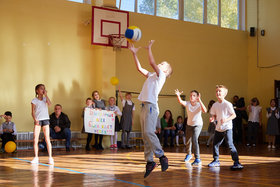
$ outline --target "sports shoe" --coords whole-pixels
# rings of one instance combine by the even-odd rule
[[[256,147],[256,144],[252,144],[253,147]]]
[[[215,160],[212,161],[212,162],[208,164],[208,167],[219,167],[220,166],[220,162]]]
[[[161,170],[164,172],[165,171],[168,169],[168,158],[165,156],[164,156],[160,157]]]
[[[111,146],[110,144],[110,149],[113,149],[114,147],[113,143]]]
[[[118,148],[117,144],[115,144],[112,146],[116,149],[118,149]]]
[[[184,160],[185,162],[189,162],[191,160],[192,156],[193,155],[188,155],[190,154],[186,155],[186,156]]]
[[[39,162],[39,158],[38,157],[34,157],[32,161],[29,163],[34,164],[38,164]]]
[[[178,147],[181,145],[177,144],[175,145]]]
[[[146,167],[146,171],[144,175],[144,178],[148,177],[152,171],[156,166],[156,163],[154,162],[147,162]]]
[[[245,145],[249,147],[251,145],[248,143]]]
[[[239,162],[235,162],[233,166],[231,166],[231,170],[240,170],[244,168]]]
[[[87,145],[85,149],[87,150],[85,151],[90,151],[90,147],[88,146]]]
[[[66,147],[66,152],[70,152],[70,147]]]
[[[48,164],[53,165],[54,165],[54,159],[51,157],[49,157],[49,159]]]
[[[271,145],[268,145],[268,148],[271,148]]]
[[[270,147],[273,149],[277,148],[273,145]]]
[[[192,164],[190,165],[201,165],[202,161],[201,163],[201,160],[196,158]]]

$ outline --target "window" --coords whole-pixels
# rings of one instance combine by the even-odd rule
[[[84,0],[67,0],[70,1],[81,3],[84,3]]]
[[[238,0],[221,0],[221,26],[226,28],[237,29],[238,29]]]
[[[178,19],[178,0],[157,0],[157,14],[156,12],[157,16],[159,16],[169,18]]]
[[[134,12],[135,10],[135,1],[133,0],[121,0],[121,4],[120,7],[121,5],[120,9],[122,10]]]
[[[116,6],[119,10],[121,8],[119,7],[120,5],[120,0],[116,0]]]
[[[138,0],[138,5],[137,9],[139,13],[147,14],[150,15],[154,15],[154,0]]]
[[[218,23],[218,1],[220,0],[208,0],[207,3],[207,23],[217,25]]]
[[[204,5],[203,4],[204,0],[184,0],[184,20],[187,21],[195,22],[199,23],[203,23],[203,9]]]
[[[136,12],[150,15],[154,15],[169,18],[199,23],[204,23],[216,25],[227,28],[234,29],[244,29],[244,27],[240,24],[245,23],[245,13],[241,11],[245,9],[245,0],[116,0],[116,5],[119,9],[127,11]],[[74,1],[83,1],[81,0],[71,0]],[[243,16],[240,19],[239,16]]]

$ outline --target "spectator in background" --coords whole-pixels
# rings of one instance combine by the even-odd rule
[[[184,125],[182,116],[178,116],[177,119],[177,121],[175,125],[176,131],[176,145],[179,146],[179,137],[182,137],[183,141],[183,144],[186,145],[186,141],[185,130],[185,123]]]
[[[66,139],[66,151],[68,152],[70,151],[71,135],[71,131],[70,129],[71,123],[67,115],[62,112],[62,107],[60,104],[56,104],[54,108],[54,112],[50,115],[50,135],[52,139]]]
[[[166,110],[162,118],[161,119],[161,129],[165,132],[163,133],[164,139],[164,147],[168,147],[168,139],[169,135],[171,137],[170,142],[170,146],[173,147],[174,147],[174,143],[175,133],[176,128],[175,128],[173,119],[172,114],[170,110]]]
[[[4,152],[4,148],[6,143],[9,141],[15,141],[17,130],[16,132],[16,127],[14,123],[14,122],[10,121],[12,120],[12,113],[9,111],[8,111],[3,115],[0,116],[5,118],[5,122],[0,126],[0,136],[2,140],[2,146],[0,151],[3,152]]]
[[[246,110],[245,101],[243,97],[239,98],[236,94],[233,98],[233,103],[234,110],[236,114],[236,118],[234,119],[233,120],[233,140],[235,144],[242,143],[243,132],[242,127],[242,119],[246,119],[244,120],[248,121],[248,116]]]
[[[268,143],[268,148],[276,149],[275,148],[275,140],[277,135],[279,135],[279,131],[278,120],[280,116],[279,113],[279,108],[277,106],[276,101],[275,99],[271,99],[270,103],[270,107],[265,110],[267,111],[266,115],[268,119],[267,123],[267,127]]]

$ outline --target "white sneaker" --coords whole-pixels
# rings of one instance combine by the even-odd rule
[[[38,164],[39,162],[39,158],[38,157],[34,157],[32,161],[31,160],[31,164]]]
[[[48,164],[53,165],[54,165],[54,159],[51,157],[49,157],[49,159]]]
[[[268,145],[268,148],[271,148],[271,145]]]
[[[272,149],[275,149],[276,148],[273,144],[272,147]]]

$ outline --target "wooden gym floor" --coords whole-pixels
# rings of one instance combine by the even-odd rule
[[[54,154],[55,166],[47,165],[47,153],[40,152],[40,165],[33,165],[27,162],[33,158],[33,151],[21,151],[11,154],[0,154],[0,186],[10,187],[11,186],[44,186],[48,187],[53,186],[119,186],[197,186],[275,186],[280,186],[280,149],[268,150],[264,144],[253,148],[249,148],[242,146],[237,147],[240,157],[240,161],[244,166],[243,171],[232,171],[228,168],[233,164],[227,148],[220,147],[220,154],[221,168],[208,168],[206,165],[212,161],[212,149],[201,144],[201,151],[202,167],[192,167],[184,162],[185,150],[184,146],[166,149],[165,153],[169,160],[170,168],[165,172],[161,172],[159,165],[146,180],[143,179],[145,164],[142,149],[123,150],[113,151],[115,150],[94,151],[86,152],[82,149],[73,151],[67,153],[63,150],[53,149]],[[154,161],[158,162],[158,158]]]

